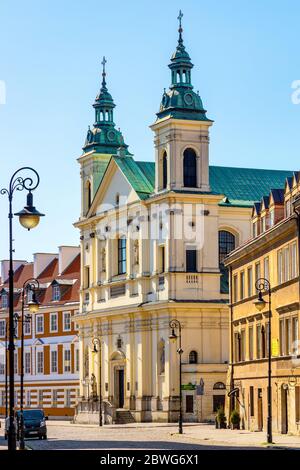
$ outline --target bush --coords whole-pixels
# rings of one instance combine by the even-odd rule
[[[238,427],[240,423],[240,415],[238,411],[237,410],[233,410],[230,416],[230,420],[231,424],[235,427]]]
[[[226,418],[225,413],[223,407],[219,407],[217,410],[217,413],[216,418],[218,423],[222,423],[226,422]]]

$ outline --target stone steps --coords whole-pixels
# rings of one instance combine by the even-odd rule
[[[121,409],[123,410],[117,410],[116,413],[116,424],[124,424],[135,423],[135,421],[134,417],[129,410],[125,410]]]

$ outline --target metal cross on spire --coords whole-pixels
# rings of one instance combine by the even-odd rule
[[[179,42],[182,42],[182,33],[183,31],[182,26],[182,22],[183,14],[181,10],[180,9],[179,14],[177,18],[179,21],[179,30],[178,28],[179,36]]]
[[[106,58],[105,57],[104,55],[103,58],[103,59],[101,63],[103,67],[102,76],[103,78],[102,83],[105,87],[106,83],[105,78],[106,76],[105,65],[107,62]]]

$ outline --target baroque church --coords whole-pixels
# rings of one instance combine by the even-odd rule
[[[209,165],[209,131],[214,122],[208,117],[199,94],[194,91],[192,76],[193,65],[184,44],[180,13],[177,45],[170,61],[170,87],[164,93],[153,125],[155,162],[134,159],[114,121],[114,102],[107,85],[104,58],[101,89],[94,102],[95,124],[88,131],[82,154],[78,159],[81,170],[81,214],[74,226],[80,230],[81,252],[81,272],[80,309],[76,317],[79,333],[80,355],[80,392],[76,413],[77,422],[97,422],[101,405],[104,423],[136,421],[177,421],[181,389],[184,421],[212,421],[218,407],[224,404],[228,388],[226,381],[229,359],[229,311],[228,276],[222,261],[230,251],[250,238],[252,204],[272,188],[281,188],[289,172],[215,166]]]

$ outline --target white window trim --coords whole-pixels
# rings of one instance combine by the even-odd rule
[[[71,354],[71,347],[68,347],[68,346],[63,349],[63,369],[64,373],[66,373],[68,374],[72,372],[72,367]],[[70,352],[69,368],[71,369],[68,371],[66,371],[66,367],[65,352],[68,351]]]
[[[44,316],[41,314],[38,315],[37,314],[35,318],[36,322],[35,322],[36,324],[36,334],[44,334]],[[40,318],[41,317],[43,319],[42,324],[43,326],[42,331],[38,331],[38,318]]]
[[[36,352],[36,375],[43,375],[44,373],[44,358],[45,360],[44,354],[44,350],[42,349],[37,349]],[[38,354],[41,353],[42,353],[43,357],[43,368],[42,372],[39,372],[38,367]]]
[[[54,348],[50,350],[50,372],[56,374],[58,373],[58,350],[55,348]],[[56,371],[53,371],[52,364],[53,366],[52,356],[52,352],[56,352]]]
[[[64,311],[63,314],[63,331],[66,332],[70,332],[72,329],[72,320],[71,311]],[[68,329],[65,328],[65,316],[68,314],[70,317],[70,328]]]
[[[57,333],[58,331],[58,313],[56,312],[54,312],[50,314],[50,333]],[[56,317],[56,329],[52,329],[52,317]]]

